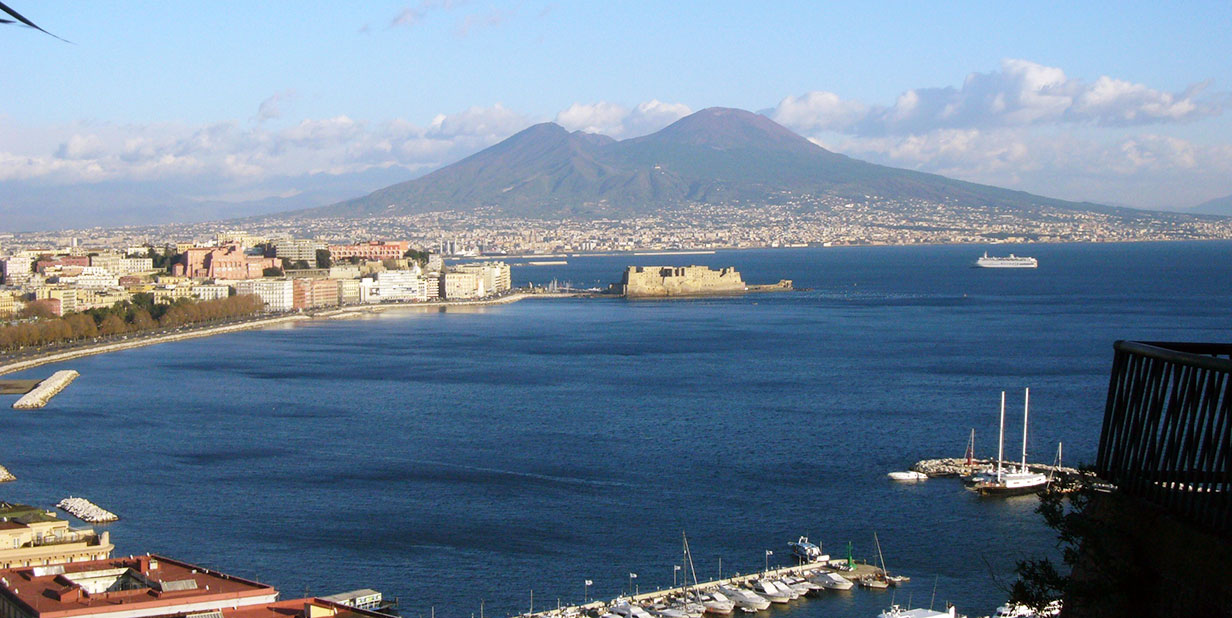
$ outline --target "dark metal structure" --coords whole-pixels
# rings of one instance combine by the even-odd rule
[[[1121,492],[1145,500],[1224,538],[1232,538],[1232,344],[1116,341],[1115,353],[1096,466],[1097,476],[1116,485]]]

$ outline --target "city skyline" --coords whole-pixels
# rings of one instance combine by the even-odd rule
[[[1063,198],[1158,209],[1182,209],[1232,192],[1232,129],[1226,114],[1230,78],[1217,25],[1227,6],[1211,4],[1180,12],[1156,7],[893,7],[895,20],[874,20],[885,8],[723,5],[710,12],[687,6],[508,5],[429,1],[363,7],[191,6],[14,6],[71,45],[29,29],[5,28],[0,47],[25,61],[0,103],[0,180],[15,205],[68,197],[83,204],[125,196],[131,202],[170,196],[235,216],[223,206],[267,200],[265,213],[353,197],[453,162],[541,120],[624,139],[652,132],[690,112],[716,104],[757,110],[829,149],[869,161]]]

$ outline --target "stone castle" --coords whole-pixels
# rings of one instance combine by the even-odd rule
[[[616,293],[632,298],[643,297],[657,297],[688,296],[743,293],[748,289],[740,274],[734,267],[727,267],[720,270],[713,270],[705,266],[694,265],[682,267],[650,267],[632,266],[627,268],[620,283],[613,286]]]

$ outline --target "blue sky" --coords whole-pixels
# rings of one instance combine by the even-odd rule
[[[76,2],[12,0],[9,4],[71,45],[22,27],[1,27],[0,183],[85,186],[104,181],[130,181],[201,195],[205,186],[219,187],[211,197],[245,199],[294,191],[291,179],[313,173],[342,177],[374,169],[420,173],[480,149],[534,122],[550,120],[625,137],[654,130],[688,112],[717,105],[761,111],[831,149],[865,159],[1061,197],[1149,207],[1179,208],[1232,191],[1232,123],[1225,112],[1232,89],[1232,47],[1227,38],[1232,3],[1125,3],[525,2],[422,0],[407,2]]]

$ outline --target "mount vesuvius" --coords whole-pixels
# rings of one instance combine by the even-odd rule
[[[353,218],[493,207],[505,215],[536,218],[591,218],[646,214],[686,203],[739,204],[752,207],[787,193],[860,197],[872,195],[893,200],[923,200],[961,205],[1029,209],[1042,206],[1068,210],[1133,211],[1087,203],[1077,203],[865,162],[826,150],[764,116],[743,110],[717,107],[700,110],[652,134],[620,141],[601,135],[569,131],[554,123],[537,124],[473,155],[417,179],[385,187],[366,196],[323,207],[288,214],[302,218],[333,217]]]

